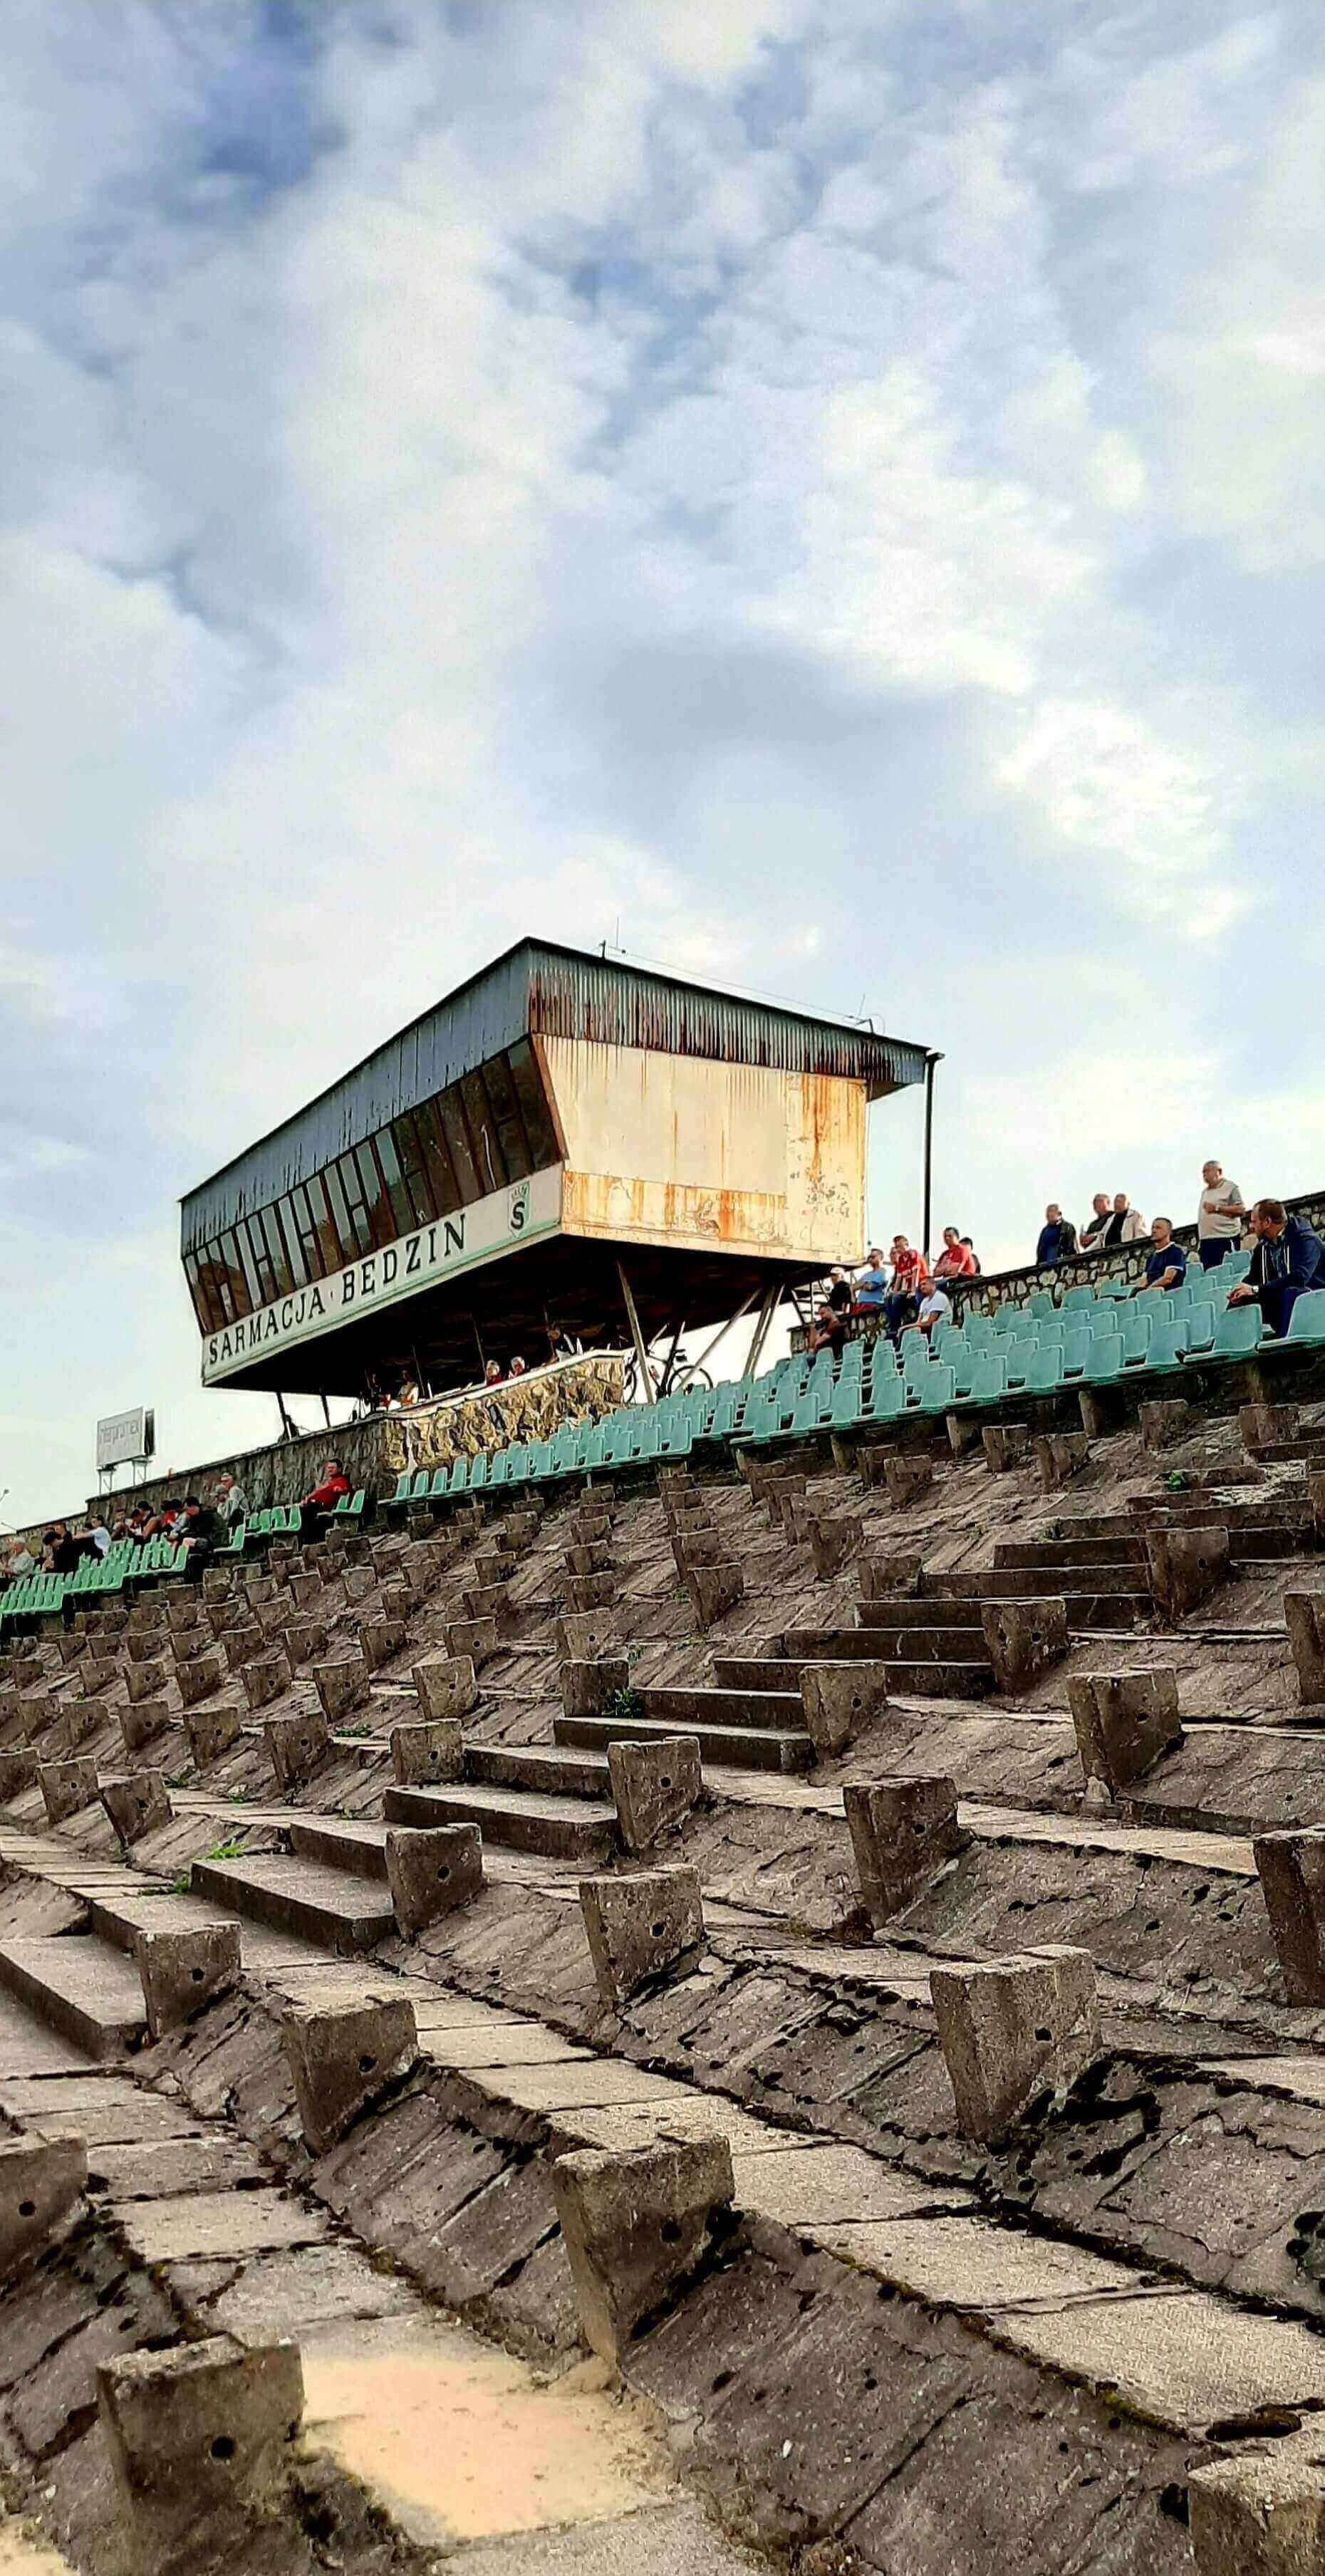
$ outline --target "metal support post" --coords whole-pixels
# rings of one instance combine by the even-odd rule
[[[652,1404],[657,1403],[657,1391],[651,1370],[633,1295],[624,1267],[618,1259],[616,1266],[629,1322],[638,1366],[647,1401]]]

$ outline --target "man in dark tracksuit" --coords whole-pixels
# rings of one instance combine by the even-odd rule
[[[1282,1338],[1287,1332],[1294,1302],[1307,1289],[1325,1288],[1325,1244],[1300,1218],[1288,1215],[1281,1201],[1263,1197],[1251,1209],[1249,1223],[1256,1240],[1246,1281],[1230,1292],[1229,1305],[1258,1302],[1270,1332]]]

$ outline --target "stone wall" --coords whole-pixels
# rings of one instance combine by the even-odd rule
[[[357,1422],[229,1456],[119,1489],[110,1497],[89,1496],[86,1511],[122,1510],[141,1501],[149,1510],[195,1489],[206,1500],[222,1471],[234,1475],[255,1510],[297,1500],[310,1489],[327,1454],[339,1456],[354,1489],[389,1490],[403,1469],[448,1464],[461,1451],[470,1456],[517,1441],[545,1439],[567,1422],[599,1419],[621,1405],[624,1353],[598,1352],[549,1365],[488,1393],[442,1398],[404,1414],[377,1414]],[[54,1518],[82,1519],[83,1506],[35,1524],[36,1535]]]

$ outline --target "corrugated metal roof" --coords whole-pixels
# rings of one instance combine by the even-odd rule
[[[866,1082],[870,1097],[924,1079],[926,1049],[846,1023],[822,1019],[552,943],[523,940],[456,989],[182,1200],[182,1247],[187,1252],[278,1197],[414,1104],[426,1099],[528,1033],[535,1032],[800,1072],[846,1075]]]

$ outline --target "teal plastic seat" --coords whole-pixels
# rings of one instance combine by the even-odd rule
[[[869,1418],[875,1421],[896,1420],[906,1408],[906,1388],[899,1373],[876,1373],[870,1394]]]
[[[1188,1343],[1188,1318],[1184,1313],[1171,1311],[1166,1297],[1160,1310],[1152,1317],[1150,1334],[1145,1363],[1147,1371],[1169,1370],[1177,1367],[1186,1351]]]
[[[1078,1381],[1084,1377],[1094,1339],[1089,1327],[1083,1323],[1065,1333],[1060,1347],[1063,1381],[1068,1382]]]
[[[1119,1307],[1117,1315],[1117,1333],[1121,1345],[1124,1368],[1139,1365],[1143,1362],[1148,1348],[1151,1323],[1151,1301]]]
[[[1052,1315],[1057,1311],[1056,1302],[1051,1292],[1044,1290],[1031,1292],[1026,1302],[1027,1312],[1036,1318]]]
[[[967,1312],[963,1319],[963,1330],[968,1344],[977,1347],[991,1347],[995,1339],[993,1320],[984,1314]]]
[[[1091,1286],[1083,1284],[1071,1287],[1064,1292],[1061,1302],[1061,1310],[1068,1313],[1080,1311],[1093,1306],[1095,1302],[1095,1292]]]
[[[1213,1348],[1216,1320],[1216,1308],[1210,1297],[1196,1298],[1187,1309],[1185,1318],[1187,1329],[1187,1352],[1193,1356]]]
[[[1119,1336],[1105,1337],[1097,1335],[1093,1337],[1089,1361],[1084,1373],[1084,1382],[1089,1385],[1107,1383],[1118,1379],[1123,1371],[1123,1345]]]
[[[1055,1393],[1063,1381],[1062,1344],[1054,1341],[1047,1344],[1042,1344],[1031,1354],[1025,1381],[1026,1392],[1035,1395]]]
[[[951,1367],[942,1363],[933,1363],[920,1386],[920,1409],[927,1413],[946,1411],[955,1402],[955,1373]]]
[[[469,1491],[473,1492],[485,1489],[489,1479],[489,1463],[487,1451],[481,1451],[471,1460],[469,1476]]]
[[[1259,1306],[1254,1303],[1245,1303],[1234,1307],[1226,1307],[1217,1315],[1214,1344],[1214,1355],[1220,1358],[1231,1359],[1249,1356],[1259,1348],[1264,1332],[1264,1320]]]
[[[1007,1365],[1005,1352],[990,1349],[976,1352],[972,1369],[969,1402],[976,1407],[1001,1401],[1007,1391]]]
[[[1283,1337],[1288,1343],[1313,1345],[1325,1342],[1325,1290],[1309,1290],[1302,1293],[1294,1300],[1290,1313],[1287,1334]]]

